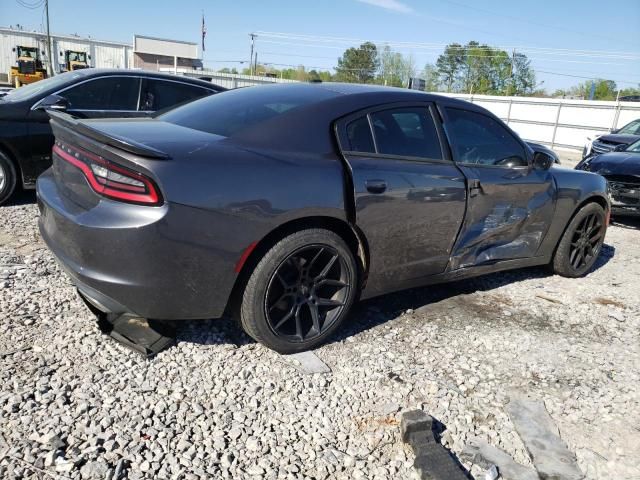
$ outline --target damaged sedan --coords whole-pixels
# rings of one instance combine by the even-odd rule
[[[157,320],[201,319],[233,314],[250,337],[277,351],[290,353],[313,348],[326,341],[346,318],[354,302],[406,288],[454,280],[497,271],[537,265],[549,265],[556,273],[569,277],[581,277],[593,267],[603,245],[610,209],[605,178],[598,175],[553,166],[554,158],[527,145],[495,115],[471,103],[415,91],[374,86],[331,84],[289,84],[238,89],[198,100],[152,119],[76,120],[63,113],[51,112],[54,135],[53,167],[39,178],[37,186],[41,234],[90,306],[115,318],[122,314]]]

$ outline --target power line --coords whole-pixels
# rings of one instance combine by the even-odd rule
[[[451,44],[439,43],[406,42],[398,41],[376,40],[369,40],[353,38],[297,34],[278,32],[272,32],[258,31],[258,35],[270,38],[321,43],[347,44],[351,45],[359,43],[370,42],[379,45],[387,45],[395,47],[402,47],[416,49],[441,49],[448,46],[454,50],[463,50],[468,47],[462,45],[455,47],[450,47]],[[515,49],[518,51],[528,51],[547,54],[555,54],[606,57],[619,57],[631,60],[640,60],[640,55],[633,52],[571,49],[544,47],[536,47],[519,45],[513,46],[483,46],[479,45],[472,47],[481,50],[500,49],[509,51]]]
[[[442,0],[445,2],[457,6],[480,12],[487,13],[494,16],[498,16],[509,19],[525,23],[528,25],[534,25],[549,29],[559,30],[580,35],[587,36],[591,38],[595,37],[617,43],[621,43],[619,39],[614,39],[592,32],[594,31],[586,32],[575,30],[570,30],[563,26],[559,26],[541,22],[537,22],[529,18],[523,18],[505,14],[465,4],[451,0]],[[632,44],[628,42],[623,42],[630,45]],[[638,46],[635,43],[634,46]]]
[[[35,10],[40,8],[44,5],[45,1],[46,0],[38,0],[34,3],[30,3],[25,0],[15,0],[18,5],[28,9]]]
[[[583,79],[594,80],[600,80],[598,79],[606,80],[610,80],[599,76],[590,76],[592,77],[585,76],[581,76],[556,72],[547,71],[541,70],[536,70],[537,73],[542,73],[560,76],[567,77]],[[636,85],[640,82],[636,82],[621,80],[612,80],[618,83],[622,83]]]

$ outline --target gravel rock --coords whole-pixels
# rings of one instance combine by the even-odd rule
[[[640,276],[639,223],[611,227],[596,269],[581,280],[550,275],[543,269],[525,269],[394,294],[360,303],[336,339],[313,352],[331,370],[321,375],[304,374],[281,356],[247,339],[229,319],[180,323],[178,344],[148,362],[105,336],[40,238],[36,224],[38,210],[31,195],[26,201],[0,208],[0,454],[5,438],[10,454],[0,460],[0,478],[41,478],[23,461],[68,478],[168,478],[401,479],[413,477],[413,456],[399,438],[400,413],[419,408],[443,424],[442,442],[458,456],[471,438],[478,438],[503,451],[527,468],[532,463],[505,409],[515,390],[541,399],[587,479],[640,479],[640,367]],[[482,477],[486,468],[467,463],[466,467]]]

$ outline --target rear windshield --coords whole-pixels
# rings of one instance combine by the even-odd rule
[[[280,86],[266,86],[262,87],[248,87],[224,92],[195,101],[158,116],[158,119],[185,127],[227,137],[237,134],[246,129],[267,121],[294,109],[335,96],[335,94],[327,90],[318,88],[312,94],[307,88],[302,89]]]

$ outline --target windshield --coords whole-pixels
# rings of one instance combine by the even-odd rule
[[[37,49],[32,47],[21,47],[20,45],[17,49],[18,57],[24,57],[37,58]]]
[[[616,133],[621,134],[640,135],[640,121],[636,120],[628,124],[619,130],[619,131]]]
[[[67,72],[47,79],[38,81],[15,89],[2,98],[3,101],[12,102],[17,102],[37,97],[40,93],[46,90],[60,88],[70,83],[75,79],[83,77],[82,74],[75,72]]]
[[[76,52],[70,51],[69,54],[69,61],[85,62],[86,60],[86,53],[82,52]]]
[[[640,140],[637,141],[626,147],[625,151],[627,152],[640,153]]]

